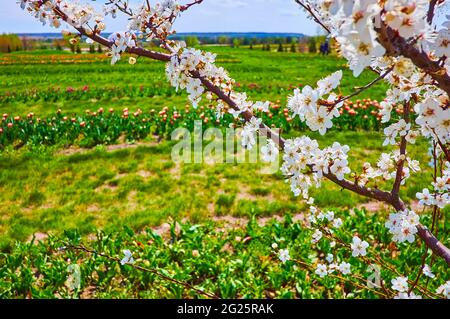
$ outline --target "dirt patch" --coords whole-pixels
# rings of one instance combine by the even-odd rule
[[[357,206],[358,209],[364,209],[368,211],[369,212],[387,211],[389,210],[389,206],[386,204],[382,202],[376,201],[371,201]]]
[[[108,152],[111,152],[123,149],[129,149],[136,148],[140,146],[151,147],[157,146],[158,142],[154,141],[156,142],[139,142],[131,144],[127,143],[123,143],[105,146],[105,150]],[[72,146],[70,147],[62,150],[56,151],[56,155],[70,156],[76,154],[80,154],[89,152],[95,150],[95,148],[81,148]]]
[[[369,212],[388,212],[393,210],[392,206],[389,205],[385,203],[378,201],[371,201],[357,206],[358,209],[365,209]],[[411,201],[407,206],[412,210],[416,212],[419,212],[423,210],[423,206],[420,205],[418,201]]]
[[[96,212],[100,210],[100,207],[98,205],[92,204],[94,205],[89,205],[86,210],[88,212]]]
[[[95,298],[96,287],[92,286],[87,286],[89,287],[84,288],[80,295],[80,299],[90,299]]]
[[[181,178],[181,166],[179,162],[175,162],[175,166],[174,166],[171,168],[170,168],[169,172],[174,179],[180,180]]]
[[[45,240],[48,238],[48,234],[39,232],[36,232],[27,239],[27,243],[29,243],[33,241],[33,244],[36,244]],[[34,235],[34,240],[33,238]]]
[[[136,173],[139,176],[144,177],[142,178],[146,179],[150,177],[155,175],[151,172],[145,170],[141,170]]]
[[[97,193],[101,193],[107,191],[113,192],[119,187],[116,185],[109,184],[105,184],[96,188],[95,191]]]

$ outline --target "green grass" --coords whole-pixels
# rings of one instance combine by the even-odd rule
[[[293,196],[281,173],[266,174],[262,171],[264,164],[173,164],[170,155],[174,142],[167,141],[156,145],[108,151],[102,146],[86,152],[69,155],[59,155],[57,150],[41,148],[0,153],[0,215],[0,239],[3,249],[8,249],[13,240],[25,241],[34,232],[52,232],[57,234],[68,228],[79,228],[81,233],[86,235],[100,229],[114,230],[126,225],[138,230],[148,226],[155,226],[164,222],[170,217],[180,219],[188,217],[198,221],[203,221],[217,215],[230,215],[239,217],[280,215],[301,213],[305,207],[299,199]],[[322,147],[336,140],[351,146],[350,161],[354,170],[358,171],[360,163],[367,161],[375,164],[381,150],[380,133],[332,132],[324,137],[314,134]],[[351,209],[368,200],[341,189],[328,181],[318,190],[311,190],[317,205],[324,208]],[[417,174],[409,181],[406,193],[402,194],[407,201],[414,199],[416,192],[427,186],[431,171],[424,165],[428,161],[421,152],[427,145],[423,140],[409,150],[422,164],[423,172]]]
[[[290,214],[279,220],[270,220],[260,226],[255,218],[250,218],[239,227],[235,227],[223,221],[209,221],[199,224],[188,222],[171,222],[166,231],[160,233],[148,228],[136,234],[127,227],[113,232],[98,232],[88,240],[82,239],[79,233],[74,231],[33,244],[18,243],[10,254],[0,254],[0,298],[206,298],[192,287],[222,298],[380,298],[375,292],[353,286],[357,274],[363,277],[367,276],[367,264],[359,258],[354,258],[346,249],[330,247],[329,241],[324,239],[316,246],[311,245],[311,232],[302,223],[293,221]],[[352,213],[337,210],[336,217],[352,214],[354,218],[347,218],[343,228],[349,230],[357,229],[360,234],[376,233],[376,238],[367,238],[373,246],[369,251],[369,256],[375,253],[398,272],[410,275],[410,279],[415,278],[420,267],[422,253],[419,241],[396,248],[390,245],[390,237],[379,216],[356,210]],[[325,252],[332,252],[337,259],[351,262],[352,274],[344,276],[348,281],[330,277],[320,278],[313,272],[318,259],[323,259]],[[420,287],[427,287],[432,292],[448,278],[447,265],[441,260],[436,260],[432,267],[437,277],[429,282],[423,275],[418,283]],[[135,266],[144,267],[138,270],[131,265],[120,265],[119,261],[123,256],[123,249],[130,249],[135,260]],[[284,264],[279,261],[276,249],[270,248],[274,242],[281,249],[289,249],[292,260]],[[396,273],[383,266],[381,274],[388,290],[390,279],[397,277]],[[71,271],[69,265],[79,267],[79,286],[70,284]],[[175,283],[161,278],[155,272],[176,279],[184,284]],[[339,229],[336,235],[347,241],[352,237]],[[71,248],[81,245],[102,255]],[[397,293],[390,290],[390,298]],[[306,267],[296,261],[301,261],[310,267]],[[391,249],[378,249],[387,246]]]

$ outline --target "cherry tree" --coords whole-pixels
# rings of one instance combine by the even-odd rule
[[[175,20],[192,7],[208,0],[188,0],[181,3],[175,0],[153,1],[145,0],[139,5],[132,5],[126,0],[106,0],[103,12],[97,12],[90,4],[66,0],[19,0],[19,5],[43,23],[54,27],[71,26],[75,31],[75,37],[83,36],[108,48],[112,65],[121,59],[124,53],[130,54],[129,64],[137,63],[136,58],[143,57],[165,62],[167,79],[174,88],[186,91],[194,108],[205,98],[216,105],[218,118],[229,112],[242,120],[242,143],[248,150],[255,145],[255,135],[265,135],[269,139],[263,151],[267,160],[277,160],[275,154],[281,153],[283,163],[281,169],[293,193],[309,203],[309,223],[312,230],[312,244],[328,238],[351,251],[353,257],[366,258],[371,245],[355,233],[349,243],[336,238],[334,231],[342,226],[342,220],[330,211],[324,212],[315,206],[309,190],[327,181],[356,194],[388,204],[393,210],[385,224],[396,243],[413,243],[418,236],[436,256],[442,258],[450,267],[450,250],[435,235],[443,208],[449,203],[450,173],[450,15],[441,26],[436,23],[435,15],[446,6],[445,0],[316,0],[293,0],[335,40],[341,54],[346,60],[356,78],[365,68],[376,74],[376,79],[347,96],[342,96],[338,90],[343,74],[340,70],[321,79],[314,87],[308,86],[295,90],[289,97],[287,106],[293,117],[298,116],[312,131],[327,134],[345,101],[356,96],[377,82],[384,81],[389,85],[381,110],[385,138],[379,143],[395,150],[382,153],[376,163],[360,163],[360,170],[352,172],[348,162],[349,147],[336,142],[325,148],[320,148],[317,141],[306,136],[285,139],[254,115],[255,111],[268,111],[268,101],[251,102],[245,93],[237,92],[234,88],[235,82],[223,68],[216,66],[214,54],[187,47],[184,42],[171,40]],[[416,194],[421,206],[428,207],[432,215],[432,227],[428,228],[420,222],[421,217],[400,198],[400,189],[407,186],[410,175],[420,174],[420,163],[408,154],[408,144],[414,144],[418,136],[428,140],[433,176],[428,187]],[[419,298],[413,291],[421,274],[430,277],[435,276],[428,265],[423,263],[415,283],[400,274],[391,283],[397,298]],[[323,263],[317,265],[314,272],[320,277],[351,274],[351,265],[344,261],[338,264],[331,253]],[[124,31],[114,33],[107,38],[101,35],[105,28],[105,16],[115,17],[120,14],[128,16],[128,24]],[[142,47],[144,41],[157,41],[162,50],[153,51]],[[435,293],[450,297],[450,282],[446,281]],[[279,258],[283,263],[291,259],[288,250],[279,249]],[[393,121],[394,105],[402,105],[401,119]],[[387,190],[378,185],[391,185]],[[426,289],[418,290],[426,295]]]

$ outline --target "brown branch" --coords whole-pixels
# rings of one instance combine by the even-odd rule
[[[432,77],[438,87],[447,93],[450,98],[450,77],[445,68],[440,65],[439,61],[432,60],[425,52],[409,42],[398,34],[398,32],[389,27],[385,23],[381,22],[381,27],[377,30],[379,35],[378,40],[383,45],[386,50],[388,55],[395,56],[403,56],[408,58],[419,68]]]
[[[332,102],[322,101],[320,101],[321,104],[327,106],[331,106],[333,107],[340,103],[350,99],[360,94],[374,85],[386,77],[386,76],[392,72],[393,68],[393,67],[389,68],[385,71],[385,72],[381,74],[376,78],[372,81],[365,85],[356,89],[356,91],[349,95],[342,97],[336,101]]]
[[[181,6],[180,11],[183,12],[187,10],[191,7],[198,4],[200,4],[205,0],[196,0],[191,3],[189,3],[185,5]]]
[[[450,161],[450,151],[442,142],[438,137],[437,139],[438,143],[445,156],[447,161]]]
[[[157,270],[143,267],[138,265],[132,264],[127,264],[137,270],[145,272],[151,273],[165,280],[182,286],[186,288],[213,299],[220,299],[218,296],[212,293],[206,292],[189,284],[189,283],[185,282],[175,279],[163,274]],[[116,262],[120,262],[120,258],[110,256],[105,254],[86,247],[83,245],[79,245],[75,246],[75,245],[68,244],[66,247],[70,249],[83,251],[92,254],[100,256]]]
[[[314,11],[312,7],[309,5],[304,4],[301,0],[295,0],[295,2],[305,9],[311,16],[316,23],[318,24],[325,30],[330,34],[331,32],[331,30],[322,22]]]
[[[433,21],[435,8],[437,4],[438,0],[430,0],[429,8],[427,14],[427,23],[431,25]]]
[[[398,164],[397,162],[397,167],[395,180],[392,189],[391,194],[394,201],[399,201],[399,192],[402,180],[403,170],[406,159],[401,157],[406,157],[406,150],[407,144],[406,135],[401,138],[399,154],[400,158]],[[405,102],[403,109],[403,118],[407,124],[410,120],[409,112],[410,113],[410,102]]]

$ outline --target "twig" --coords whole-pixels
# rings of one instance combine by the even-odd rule
[[[138,265],[132,264],[127,264],[129,265],[137,270],[145,272],[151,273],[167,281],[183,286],[188,289],[192,290],[198,293],[213,299],[220,299],[218,296],[212,293],[206,292],[189,284],[189,283],[178,280],[170,277],[161,273],[155,269],[151,269],[143,267]],[[80,250],[88,253],[97,255],[108,259],[113,261],[120,262],[120,258],[110,256],[105,254],[86,247],[83,245],[74,245],[68,244],[65,248],[76,250]]]
[[[397,167],[395,180],[391,192],[393,200],[399,201],[399,192],[402,180],[403,170],[405,161],[406,151],[407,144],[406,135],[401,138],[399,151],[400,157],[398,164],[397,162]],[[410,115],[409,117],[410,109],[410,103],[405,101],[403,109],[403,117],[404,121],[408,124],[410,120]]]
[[[301,0],[295,0],[295,2],[301,6],[309,13],[316,23],[317,23],[325,30],[330,34],[331,32],[331,30],[321,21],[317,15],[313,10],[309,4],[308,5],[304,4]]]

